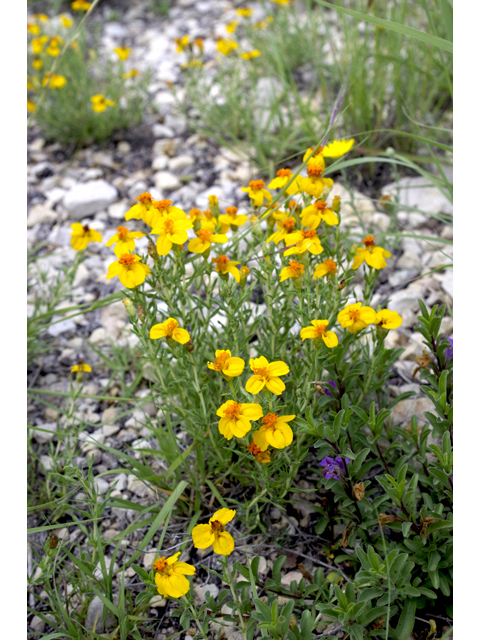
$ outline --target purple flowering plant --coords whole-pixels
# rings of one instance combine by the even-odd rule
[[[334,458],[327,456],[321,460],[319,464],[323,469],[324,478],[329,479],[333,478],[337,480],[341,480],[341,477],[346,475],[346,465],[352,460],[346,456],[344,461],[339,455]]]

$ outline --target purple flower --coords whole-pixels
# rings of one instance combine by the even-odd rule
[[[331,396],[333,395],[329,388],[325,386],[323,389],[325,395]],[[337,389],[337,386],[335,382],[333,381],[331,381],[324,384],[329,385],[334,388]]]
[[[329,479],[333,478],[339,480],[340,480],[342,476],[346,475],[346,466],[351,460],[347,456],[344,461],[339,455],[334,458],[328,456],[323,459],[319,463],[323,470],[324,478]]]
[[[443,341],[447,340],[450,344],[450,345],[444,352],[445,361],[453,359],[453,338],[451,338],[447,335],[445,335]]]

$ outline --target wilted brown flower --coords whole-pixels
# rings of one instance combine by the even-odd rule
[[[360,482],[355,485],[354,484],[353,490],[356,500],[360,501],[364,498],[365,494],[365,490],[364,483]]]

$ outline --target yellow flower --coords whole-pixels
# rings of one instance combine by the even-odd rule
[[[114,51],[117,55],[119,59],[123,61],[127,60],[132,50],[131,48],[125,47],[118,47],[113,49]]]
[[[88,224],[84,225],[80,223],[73,223],[71,226],[72,231],[71,236],[71,247],[78,251],[85,249],[89,242],[102,242],[102,237],[100,233],[94,229],[90,229]]]
[[[326,331],[326,327],[328,326],[328,320],[312,320],[311,322],[312,326],[306,327],[301,329],[300,334],[302,341],[306,339],[313,339],[316,345],[320,346],[322,340],[327,347],[332,348],[338,345],[338,339],[335,333],[331,331]]]
[[[260,50],[256,49],[253,50],[249,52],[247,52],[241,53],[241,58],[246,59],[252,59],[260,56],[261,54]]]
[[[254,456],[259,463],[264,464],[271,462],[271,458],[269,450],[262,451],[253,441],[246,447]]]
[[[237,27],[239,23],[238,21],[231,21],[231,22],[226,24],[226,31],[231,34],[235,33]]]
[[[90,98],[92,103],[92,107],[93,111],[101,113],[101,112],[105,111],[108,106],[115,106],[116,102],[105,98],[102,94],[96,94]]]
[[[238,207],[233,206],[225,209],[225,214],[220,215],[218,219],[222,226],[221,230],[223,234],[229,230],[231,225],[236,231],[240,225],[241,226],[246,223],[248,219],[248,215],[237,215]]]
[[[375,324],[376,318],[376,313],[372,308],[367,306],[363,307],[360,302],[350,305],[348,305],[338,314],[337,319],[342,328],[348,328],[349,333],[355,333],[361,330],[370,324]]]
[[[361,243],[365,245],[365,249],[357,248],[352,267],[353,270],[357,270],[364,261],[371,267],[378,270],[387,266],[385,258],[390,258],[392,254],[388,251],[375,245],[375,237],[368,235]]]
[[[140,75],[140,71],[136,69],[132,69],[122,74],[122,78],[125,79],[126,79]]]
[[[269,189],[283,189],[287,183],[291,180],[293,174],[291,170],[287,168],[283,169],[279,169],[277,172],[277,177],[270,182],[268,186]],[[292,195],[298,193],[298,188],[295,180],[288,188],[286,192],[287,194]]]
[[[155,581],[159,595],[167,597],[179,598],[187,593],[190,588],[190,584],[185,575],[193,575],[196,571],[195,567],[183,562],[177,560],[181,552],[177,552],[174,556],[167,558],[164,556],[155,561],[153,568],[157,573],[155,575]]]
[[[190,334],[184,329],[178,326],[179,322],[172,318],[169,318],[162,323],[157,324],[151,327],[150,332],[150,338],[154,340],[162,338],[171,339],[181,344],[186,344],[190,339]]]
[[[74,0],[71,4],[71,8],[75,11],[88,11],[91,5],[91,3],[86,1],[87,0]]]
[[[49,22],[49,18],[46,14],[42,13],[38,14],[32,14],[31,17],[32,18],[35,20],[43,22]]]
[[[35,109],[35,103],[32,101],[28,99],[27,100],[27,110],[31,112],[33,112]]]
[[[162,217],[157,218],[151,234],[159,235],[157,242],[157,251],[159,255],[167,255],[174,244],[179,245],[183,245],[188,239],[187,230],[193,227],[191,220],[189,220],[184,212],[178,209],[178,211],[171,211]]]
[[[51,75],[48,71],[43,78],[42,85],[44,87],[48,85],[48,88],[53,89],[62,88],[67,82],[66,78],[63,76],[55,74]]]
[[[226,379],[228,381],[235,377],[241,376],[245,366],[245,362],[242,358],[236,357],[232,357],[230,350],[216,350],[215,355],[215,362],[206,362],[209,369],[221,372]]]
[[[241,17],[249,17],[253,12],[253,10],[248,8],[240,8],[236,10],[237,15],[238,15]]]
[[[188,246],[188,250],[194,253],[203,253],[210,249],[212,243],[224,243],[228,242],[228,237],[224,234],[214,234],[212,230],[208,228],[202,228],[196,232],[197,238],[190,240]]]
[[[234,40],[227,38],[223,38],[217,41],[217,48],[219,52],[226,56],[233,50],[238,49],[238,44]]]
[[[176,51],[179,53],[183,51],[183,50],[189,43],[189,37],[190,36],[186,35],[181,38],[175,38],[175,40],[174,40],[177,45]]]
[[[323,158],[323,148],[321,144],[315,152],[315,147],[311,147],[307,149],[303,157],[302,161],[304,162],[308,160],[308,164],[313,163],[311,164],[316,164],[324,170],[325,168],[325,162]]]
[[[303,276],[304,272],[304,265],[299,263],[294,260],[289,261],[289,266],[283,268],[280,273],[280,283],[287,279],[291,278],[297,280]]]
[[[145,192],[136,198],[139,202],[132,206],[125,214],[125,218],[127,221],[131,219],[142,220],[152,227],[154,223],[159,217],[159,211],[153,206],[156,202],[152,198],[151,193]],[[167,202],[171,204],[171,200]]]
[[[286,245],[296,244],[284,252],[284,256],[302,254],[307,251],[314,255],[319,255],[324,251],[317,233],[314,229],[307,229],[303,230],[300,230],[286,236],[285,241]]]
[[[399,327],[402,323],[402,319],[397,312],[386,309],[376,312],[376,317],[375,324],[380,327],[387,330],[395,329]]]
[[[276,449],[283,449],[291,444],[293,440],[293,433],[291,428],[287,423],[291,421],[296,417],[295,415],[279,416],[274,413],[268,413],[262,419],[262,426],[253,435],[253,443],[262,451],[267,450],[269,445]]]
[[[273,2],[280,5],[285,6],[292,0],[270,0]]]
[[[266,184],[261,180],[254,181],[250,181],[249,187],[242,187],[242,192],[247,192],[249,196],[252,201],[254,207],[259,207],[263,205],[264,199],[271,202],[272,197],[268,190],[264,188]]]
[[[262,20],[254,24],[254,29],[264,29],[268,27],[268,23],[267,22]]]
[[[32,35],[36,35],[40,34],[40,29],[39,25],[32,23],[27,23],[27,28],[28,32],[32,34]]]
[[[241,263],[238,261],[230,261],[227,256],[221,255],[216,258],[212,258],[212,262],[216,265],[216,272],[220,274],[220,276],[227,280],[229,272],[239,284],[240,280],[240,275],[239,271],[236,266]]]
[[[228,400],[217,410],[216,415],[221,418],[218,425],[219,431],[227,440],[231,440],[233,436],[240,438],[244,437],[251,429],[251,420],[257,420],[263,416],[263,411],[260,404],[252,403],[239,403],[232,400]]]
[[[126,253],[119,257],[119,260],[109,265],[108,272],[106,278],[109,279],[118,276],[121,283],[126,287],[131,289],[143,283],[147,275],[151,274],[150,268],[141,262],[141,259],[138,255]]]
[[[35,58],[32,63],[33,68],[37,70],[39,70],[43,67],[43,63],[41,59],[39,58]]]
[[[117,233],[107,242],[105,246],[109,247],[115,244],[114,252],[118,257],[125,253],[132,252],[135,250],[135,239],[143,237],[143,233],[136,231],[131,231],[127,228],[120,225],[117,229]]]
[[[334,276],[337,271],[337,264],[331,259],[325,259],[321,264],[317,265],[314,272],[313,279],[314,280],[318,279],[324,276]]]
[[[353,138],[348,140],[343,139],[340,141],[335,140],[324,147],[323,152],[324,157],[333,158],[338,158],[346,154],[353,146],[355,141]]]
[[[324,197],[331,189],[333,185],[333,180],[329,178],[322,178],[323,171],[320,165],[310,161],[307,164],[307,177],[298,176],[296,182],[300,190],[316,198]]]
[[[50,40],[49,45],[45,51],[49,56],[55,57],[59,55],[60,51],[59,44],[63,42],[63,38],[59,36],[53,36]]]
[[[337,225],[339,221],[337,216],[333,210],[329,208],[326,202],[322,200],[318,200],[311,205],[302,210],[301,219],[303,225],[316,230],[323,220],[329,226]]]
[[[250,377],[245,386],[246,391],[255,395],[259,393],[265,386],[270,391],[276,395],[280,395],[285,389],[285,385],[279,376],[283,376],[289,373],[289,367],[282,361],[275,361],[271,363],[263,356],[254,359],[250,359],[249,363],[254,375]]]
[[[277,221],[277,231],[272,234],[267,240],[267,242],[273,241],[277,245],[281,241],[285,239],[287,235],[291,233],[296,225],[296,221],[294,217],[289,217],[287,213],[284,212],[272,213],[272,215]]]
[[[43,51],[44,46],[49,39],[48,36],[44,35],[38,38],[34,38],[31,42],[33,54],[37,55]]]
[[[78,372],[91,372],[92,370],[91,366],[85,363],[84,364],[82,360],[79,360],[78,364],[71,367],[71,373]]]
[[[234,541],[231,535],[224,530],[226,524],[228,524],[235,516],[236,511],[226,508],[222,508],[215,513],[209,520],[209,524],[201,524],[194,527],[192,534],[194,548],[205,549],[213,545],[213,551],[217,554],[226,556],[231,554],[234,548]]]
[[[65,14],[61,14],[60,17],[61,23],[64,28],[70,28],[73,24],[73,20],[72,20],[67,16]]]

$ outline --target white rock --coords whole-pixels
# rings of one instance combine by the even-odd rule
[[[124,25],[118,22],[110,22],[105,25],[104,29],[105,35],[113,39],[122,39],[128,37],[129,33],[128,28]]]
[[[447,270],[442,280],[442,287],[445,292],[453,299],[453,273],[451,270]]]
[[[158,555],[156,551],[152,551],[152,552],[144,554],[143,561],[144,568],[148,571],[150,570],[155,560],[155,557]]]
[[[84,264],[81,263],[78,267],[76,271],[74,280],[72,286],[74,288],[85,285],[88,281],[91,276],[90,271],[86,268]]]
[[[386,214],[379,212],[372,213],[371,222],[374,227],[378,227],[382,231],[386,232],[390,224],[390,217]]]
[[[76,326],[72,319],[65,319],[50,325],[47,332],[50,336],[56,337],[67,332],[76,330]],[[55,321],[59,320],[59,316],[54,316],[51,321]]]
[[[96,180],[103,177],[103,170],[99,168],[90,168],[85,171],[84,176],[83,176],[85,181]]]
[[[404,252],[404,253],[397,262],[396,267],[400,269],[414,270],[420,270],[422,267],[422,262],[419,256],[414,253],[410,252]]]
[[[102,478],[94,478],[94,483],[96,490],[99,495],[103,495],[108,491],[109,487],[109,483],[105,480]]]
[[[47,455],[43,455],[41,456],[40,457],[40,462],[46,471],[52,470],[51,469],[53,465],[53,461],[51,457]]]
[[[172,128],[163,124],[158,123],[153,125],[152,130],[153,134],[155,138],[172,138],[176,136]]]
[[[149,602],[149,606],[152,607],[156,608],[163,607],[166,605],[166,599],[159,595],[155,595],[157,596],[153,596]]]
[[[387,306],[389,310],[396,311],[402,316],[406,311],[415,312],[418,308],[419,291],[404,289],[393,294]]]
[[[152,169],[156,171],[161,171],[167,168],[168,164],[168,157],[162,155],[160,156],[155,157],[152,163]]]
[[[104,425],[103,428],[103,433],[105,437],[108,437],[114,435],[119,431],[120,427],[117,425]]]
[[[134,200],[143,193],[148,191],[148,186],[146,182],[144,181],[136,181],[128,191],[128,195],[131,200]]]
[[[129,203],[125,200],[122,200],[113,204],[108,207],[108,215],[112,218],[118,220],[123,220],[126,212],[128,211],[130,207]]]
[[[391,286],[396,288],[414,278],[418,271],[414,270],[402,269],[398,269],[389,275],[389,282]]]
[[[398,200],[401,205],[405,205],[416,208],[423,212],[437,214],[442,213],[449,214],[453,214],[453,208],[452,204],[441,191],[430,183],[423,177],[405,177],[394,183],[387,185],[382,189],[382,195],[398,195]]]
[[[117,152],[123,155],[128,155],[131,151],[131,145],[126,141],[120,141],[117,145]]]
[[[113,627],[115,624],[115,619],[112,613],[105,607],[105,611],[109,613],[106,617],[105,626],[103,620],[103,613],[104,607],[103,603],[99,597],[95,596],[88,607],[85,625],[89,630],[94,630],[98,634],[103,633],[105,629]],[[117,603],[118,601],[118,595],[117,597]]]
[[[187,155],[183,155],[172,158],[169,162],[168,167],[170,171],[176,171],[180,172],[190,166],[194,165],[194,157]]]
[[[153,177],[156,186],[158,190],[172,191],[178,189],[181,185],[181,183],[177,176],[167,171],[158,171]]]
[[[100,344],[104,343],[107,339],[107,333],[105,329],[106,328],[100,327],[93,331],[89,339],[89,342],[93,344]]]
[[[207,592],[209,592],[210,596],[214,598],[218,597],[219,590],[218,586],[214,584],[207,584],[205,585],[195,585],[194,590],[195,603],[199,606],[205,602],[207,598]]]
[[[303,576],[301,572],[299,571],[291,571],[281,577],[281,584],[287,587],[289,587],[292,582],[296,580],[297,584],[302,580]]]
[[[40,224],[51,223],[55,222],[57,218],[57,213],[51,209],[49,205],[43,204],[38,204],[31,207],[27,217],[27,227],[30,228]]]
[[[53,423],[44,423],[39,425],[34,429],[32,428],[33,437],[37,442],[42,443],[46,443],[53,439],[56,435],[57,429],[57,424],[52,422]]]
[[[30,623],[30,627],[37,633],[42,633],[45,627],[45,622],[40,617],[35,615],[32,619]]]
[[[66,191],[60,187],[55,187],[49,190],[45,190],[45,194],[47,197],[47,203],[52,204],[50,205],[55,205],[62,200],[65,195]]]
[[[104,180],[97,180],[80,184],[76,184],[65,196],[63,202],[71,219],[80,219],[93,213],[95,213],[107,207],[117,199],[117,190],[111,185]]]

